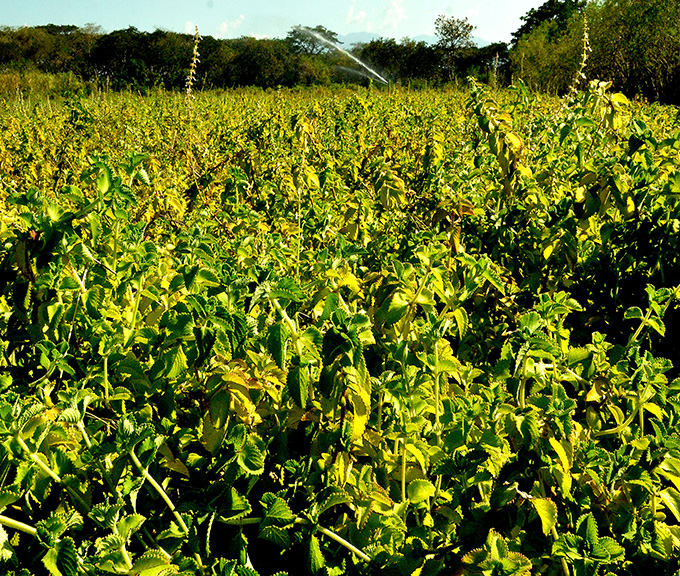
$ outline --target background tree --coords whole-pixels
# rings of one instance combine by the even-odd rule
[[[615,88],[631,95],[639,94],[651,99],[669,103],[680,104],[680,3],[676,0],[605,0],[590,6],[588,12],[591,29],[591,42],[593,50],[589,62],[588,73],[593,77],[612,81]]]
[[[379,71],[382,75],[394,80],[404,80],[421,79],[426,80],[430,83],[436,83],[439,77],[439,65],[437,49],[425,42],[417,42],[408,38],[404,38],[399,42],[390,38],[379,38],[357,46],[355,52],[360,59]]]
[[[555,25],[548,28],[544,28],[544,32],[548,31],[552,34],[560,33],[566,30],[567,26],[575,12],[583,13],[587,3],[587,0],[548,0],[539,7],[530,9],[521,19],[523,23],[518,30],[512,33],[512,45],[515,46],[521,37],[531,33],[547,22],[551,22]]]
[[[139,31],[134,26],[99,37],[90,56],[98,80],[107,80],[114,89],[132,88],[139,89],[153,85],[156,80],[149,66],[150,42],[149,33]]]
[[[286,42],[279,39],[265,39],[259,40],[252,37],[243,37],[229,43],[235,53],[229,64],[228,73],[230,86],[245,86],[252,85],[264,87],[289,86],[295,85],[299,78],[299,58],[291,52]]]
[[[575,11],[564,28],[554,19],[545,20],[529,32],[522,35],[510,53],[512,75],[523,80],[532,89],[555,94],[565,93],[572,83],[579,68],[583,51],[584,18]]]
[[[236,51],[227,41],[216,39],[211,36],[202,36],[199,47],[200,53],[200,61],[197,68],[197,77],[203,87],[210,88],[223,88],[229,85],[229,78],[228,71],[232,66],[232,61],[236,55]]]
[[[169,90],[182,88],[185,84],[193,51],[194,39],[193,35],[157,30],[147,37],[148,47],[148,52],[145,59],[148,72],[148,78],[156,84],[160,85]],[[199,76],[198,81],[206,79]]]
[[[309,28],[302,26],[296,26],[289,31],[285,40],[293,53],[315,56],[334,52],[334,48],[314,35],[317,34],[328,41],[334,44],[341,44],[338,40],[338,34],[320,25],[313,28]]]
[[[472,48],[475,46],[471,36],[476,27],[468,22],[467,18],[461,19],[440,15],[435,21],[435,32],[438,38],[437,46],[442,53],[442,62],[445,70],[445,74],[448,79],[452,79],[455,72],[455,65],[456,59],[461,57],[464,51]]]
[[[403,59],[401,67],[402,76],[408,79],[421,79],[426,80],[430,83],[435,83],[439,81],[439,73],[440,65],[437,48],[423,41],[415,41],[405,37],[400,43],[403,51]]]
[[[456,65],[458,72],[466,77],[471,76],[482,82],[497,83],[504,85],[508,83],[510,79],[510,65],[508,44],[502,42],[498,42],[481,47],[475,47],[464,50],[461,57],[457,59]]]

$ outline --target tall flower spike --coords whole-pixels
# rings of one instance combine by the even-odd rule
[[[584,72],[588,58],[588,53],[592,51],[589,40],[589,31],[587,18],[584,14],[584,21],[583,41],[581,59],[578,69],[574,77],[568,90],[567,100],[572,100],[576,97],[578,86],[586,77]]]
[[[192,58],[186,83],[186,97],[188,103],[193,98],[192,91],[193,85],[196,78],[196,72],[197,64],[200,62],[199,57],[199,51],[198,49],[200,41],[200,36],[196,25]]]

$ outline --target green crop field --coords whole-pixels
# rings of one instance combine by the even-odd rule
[[[5,575],[274,575],[515,576],[674,575],[680,565],[680,139],[678,108],[632,101],[594,81],[585,91],[560,100],[531,94],[521,85],[500,91],[472,83],[467,89],[411,92],[401,89],[331,88],[174,94],[103,93],[58,99],[26,95],[0,101],[0,567]]]

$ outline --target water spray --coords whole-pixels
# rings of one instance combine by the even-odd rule
[[[377,72],[368,66],[356,57],[333,42],[329,40],[313,30],[303,26],[296,26],[295,29],[315,38],[337,50],[358,64],[371,74],[373,75],[373,77],[388,86],[389,82]]]

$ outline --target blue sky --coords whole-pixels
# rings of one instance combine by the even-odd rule
[[[369,32],[385,37],[400,39],[406,36],[434,35],[434,22],[439,14],[460,18],[467,17],[477,28],[473,34],[488,41],[509,41],[511,33],[521,25],[520,17],[530,9],[542,5],[543,0],[337,0],[333,3],[291,0],[163,0],[0,0],[0,25],[8,26],[37,25],[50,23],[84,25],[88,23],[98,24],[106,32],[131,26],[148,31],[159,29],[192,33],[197,25],[201,34],[222,38],[229,38],[247,35],[258,37],[283,37],[295,25],[315,26],[320,24],[342,35],[358,32]]]

